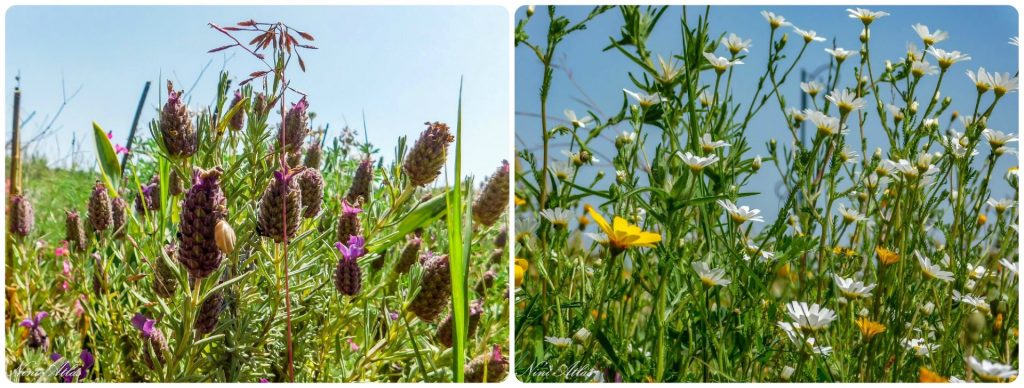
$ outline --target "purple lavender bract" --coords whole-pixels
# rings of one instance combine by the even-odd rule
[[[265,237],[269,237],[278,244],[292,238],[297,233],[301,211],[301,190],[292,172],[279,170],[274,172],[274,176],[268,185],[261,198],[257,214],[258,234]]]
[[[32,205],[27,199],[20,195],[16,195],[11,197],[10,207],[9,232],[14,235],[21,237],[27,236],[32,229],[34,224],[34,211]]]
[[[209,275],[220,265],[222,254],[216,245],[215,236],[215,225],[227,215],[226,200],[219,184],[219,178],[223,172],[219,166],[210,170],[203,171],[198,169],[194,172],[192,186],[186,194],[182,204],[181,216],[178,238],[178,258],[181,263],[194,278],[201,279]]]
[[[190,114],[182,99],[183,91],[174,91],[172,83],[168,82],[168,98],[161,112],[159,124],[159,129],[165,147],[170,156],[180,158],[192,156],[197,150],[197,133],[191,121]]]

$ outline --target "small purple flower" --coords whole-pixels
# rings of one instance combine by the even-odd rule
[[[80,359],[82,362],[82,366],[80,369],[79,381],[85,378],[91,370],[95,363],[95,358],[91,352],[87,349],[83,349],[80,355]]]
[[[342,253],[343,257],[347,260],[354,260],[364,255],[368,252],[365,248],[365,239],[361,236],[350,236],[347,246],[341,242],[337,242],[335,245],[338,250]]]
[[[349,203],[346,199],[342,201],[343,209],[343,215],[356,215],[362,212],[362,209],[351,205]]]
[[[358,344],[351,338],[347,338],[346,340],[350,346],[350,351],[355,352],[359,350],[360,348]]]
[[[399,318],[400,317],[398,312],[396,311],[390,311],[389,314],[390,319],[393,321],[397,321]]]
[[[259,381],[259,383],[269,383],[268,379],[264,378],[260,378]]]
[[[41,321],[49,315],[46,311],[40,311],[32,318],[27,318],[20,322],[20,326],[24,327],[30,330],[36,330],[40,325]]]
[[[136,313],[136,315],[132,318],[131,322],[132,326],[141,332],[144,338],[152,338],[155,332],[154,328],[156,321],[145,316],[141,313]]]

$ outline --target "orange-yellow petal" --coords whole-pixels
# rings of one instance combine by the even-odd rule
[[[606,219],[594,210],[592,206],[586,205],[585,208],[602,230],[606,234],[610,237],[614,236],[613,235],[613,230],[609,225]]]

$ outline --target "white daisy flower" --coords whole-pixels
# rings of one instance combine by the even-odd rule
[[[806,82],[801,82],[800,85],[801,90],[802,90],[809,95],[816,96],[824,87],[824,85],[817,81],[813,81]]]
[[[705,287],[724,286],[731,283],[730,279],[725,278],[725,270],[721,268],[711,269],[706,262],[694,262],[690,264],[696,273],[697,273]]]
[[[1018,275],[1018,271],[1019,267],[1017,262],[1013,262],[1007,259],[1008,258],[1004,258],[999,260],[999,263],[1005,268],[1010,271],[1016,276]]]
[[[834,311],[824,308],[817,304],[814,304],[809,306],[804,302],[793,301],[786,305],[787,311],[790,317],[794,322],[795,328],[805,332],[813,332],[828,328],[831,323],[837,319]]]
[[[661,72],[658,77],[659,81],[665,83],[669,83],[677,77],[681,73],[682,67],[671,56],[669,61],[665,61],[661,55],[658,55],[659,65],[661,69]]]
[[[989,275],[988,270],[982,265],[974,265],[970,263],[967,263],[967,269],[969,277],[975,279],[981,279]]]
[[[709,155],[708,157],[703,157],[694,155],[688,151],[684,153],[677,152],[677,156],[694,172],[699,172],[709,165],[713,164],[719,160],[718,156],[714,154]]]
[[[930,32],[928,27],[919,23],[912,25],[912,28],[922,40],[925,46],[931,46],[947,39],[948,37],[948,32],[937,30]]]
[[[636,139],[637,135],[635,131],[623,131],[617,138],[617,142],[621,142],[623,144],[629,144],[633,143]]]
[[[784,26],[788,26],[793,25],[786,21],[782,15],[777,15],[772,12],[766,11],[761,11],[761,15],[770,23],[771,29],[775,29]]]
[[[841,151],[839,155],[840,160],[844,163],[848,163],[853,164],[857,163],[859,155],[856,151],[849,147],[849,145],[844,145],[844,147]]]
[[[895,121],[898,122],[902,121],[904,117],[903,108],[890,104],[886,104],[886,108]]]
[[[592,333],[587,329],[582,327],[574,334],[573,338],[579,342],[583,343],[587,341],[590,337]]]
[[[966,73],[971,81],[976,84],[976,88],[980,93],[984,93],[992,88],[992,79],[990,74],[985,71],[984,67],[979,67],[977,74],[971,70],[967,70]]]
[[[713,151],[718,148],[732,146],[727,142],[720,140],[714,142],[710,134],[705,133],[701,138],[700,142],[702,149],[705,153],[709,153]]]
[[[968,154],[968,150],[967,146],[969,142],[967,140],[962,134],[954,130],[950,130],[950,136],[944,136],[942,142],[950,154],[959,159],[964,157]],[[977,150],[972,148],[969,155],[974,156],[980,154]]]
[[[773,260],[775,256],[773,252],[761,248],[748,241],[744,249],[745,253],[743,257],[744,261],[750,261],[752,255],[758,255],[761,257],[760,261],[765,262]]]
[[[1001,96],[1007,93],[1012,92],[1017,90],[1019,86],[1019,78],[1008,73],[999,73],[997,72],[992,74],[991,79],[993,90],[997,96]]]
[[[919,78],[925,75],[934,75],[939,73],[939,69],[931,64],[925,60],[921,60],[912,62],[911,67],[911,74],[917,78]]]
[[[830,49],[832,48],[827,48],[824,50],[835,58],[837,62],[841,62],[853,55],[855,55],[858,53],[855,51],[851,51],[840,48]]]
[[[764,222],[763,217],[759,216],[760,210],[751,208],[747,206],[738,206],[729,200],[717,200],[716,202],[729,213],[731,219],[738,224],[741,224],[748,221],[755,222]]]
[[[660,93],[655,93],[651,95],[635,92],[625,89],[623,89],[624,92],[638,102],[639,106],[646,108],[660,103],[666,100],[660,96]]]
[[[594,119],[589,115],[579,118],[573,110],[567,109],[563,113],[575,128],[585,128],[589,122],[590,122]]]
[[[751,41],[753,40],[749,39],[744,40],[735,34],[731,32],[728,37],[722,37],[721,43],[725,45],[733,56],[741,52],[748,52],[749,47],[752,47]]]
[[[1015,134],[1011,133],[1007,134],[1000,131],[989,128],[987,128],[982,131],[982,135],[986,138],[992,148],[998,148],[1003,146],[1010,142],[1014,142],[1019,141]]]
[[[806,117],[802,111],[794,107],[787,108],[787,113],[790,117],[791,120],[798,122],[802,122],[806,120]]]
[[[1009,44],[1019,47],[1019,37],[1015,36],[1009,40]]]
[[[838,118],[829,116],[819,111],[813,110],[805,110],[805,116],[816,126],[818,135],[829,136],[839,134],[845,134],[847,129],[846,125],[840,126],[840,119]]]
[[[854,9],[847,9],[850,18],[858,19],[862,21],[865,26],[869,25],[871,23],[876,19],[890,15],[886,12],[878,11],[871,11],[867,9],[859,8]]]
[[[867,298],[872,296],[871,291],[877,286],[876,284],[866,285],[861,281],[857,280],[844,278],[837,275],[833,275],[834,281],[836,285],[844,296],[850,299],[854,299]]]
[[[926,357],[932,352],[936,350],[940,345],[927,343],[924,338],[916,338],[914,339],[904,339],[900,341],[906,350],[913,352],[917,356],[922,357]]]
[[[932,263],[930,259],[916,251],[915,250],[915,255],[923,272],[928,278],[941,280],[943,281],[950,282],[954,280],[953,274],[951,272],[943,270],[939,266]]]
[[[558,337],[549,336],[545,336],[545,341],[553,345],[558,348],[565,348],[571,345],[572,341],[570,338]]]
[[[953,295],[952,299],[955,301],[971,305],[980,310],[987,313],[990,309],[988,302],[986,302],[984,298],[968,294],[962,294],[957,290],[953,290]]]
[[[806,31],[794,26],[793,27],[794,32],[802,36],[805,43],[809,43],[815,41],[824,41],[827,40],[823,37],[819,37],[814,30],[810,30]]]
[[[515,222],[515,231],[518,238],[524,237],[528,237],[529,235],[533,234],[538,225],[538,221],[536,218],[528,216],[524,214],[523,215],[517,216]]]
[[[572,172],[572,166],[569,161],[563,162],[553,161],[549,166],[549,168],[553,174],[560,180],[568,180]]]
[[[573,213],[566,209],[560,208],[555,208],[551,209],[544,209],[539,214],[549,221],[555,228],[564,229],[568,228],[569,221],[573,219]]]
[[[927,52],[937,59],[940,69],[944,70],[953,64],[958,62],[970,60],[969,56],[958,51],[948,51],[929,46]]]
[[[834,90],[825,98],[837,106],[842,113],[846,113],[855,110],[861,110],[865,105],[864,100],[856,95],[856,94],[846,89],[839,91]]]
[[[838,205],[838,210],[842,217],[845,223],[857,223],[867,221],[867,217],[859,212],[855,209],[851,208],[847,208],[843,202]]]
[[[716,57],[713,53],[703,52],[704,56],[712,66],[715,69],[716,73],[721,74],[726,71],[730,67],[736,65],[743,64],[743,62],[739,60],[730,60],[726,58],[722,57]]]
[[[985,381],[991,382],[1000,381],[1008,381],[1014,379],[1018,374],[1017,370],[1013,369],[1013,365],[1007,365],[986,360],[979,360],[972,356],[967,359],[968,364],[978,377]]]

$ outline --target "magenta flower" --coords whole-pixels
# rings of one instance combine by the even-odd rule
[[[112,131],[108,131],[106,135],[108,139],[108,140],[112,139],[113,136]]]
[[[115,153],[118,154],[128,154],[129,152],[129,150],[119,144],[116,144],[115,147]]]
[[[354,260],[366,254],[367,252],[365,248],[365,239],[361,236],[351,236],[349,240],[348,245],[338,242],[335,244],[336,248],[340,251],[346,260]]]
[[[359,350],[360,348],[359,346],[353,339],[349,338],[347,339],[346,339],[350,346],[350,350],[353,352],[355,352]]]
[[[264,378],[260,378],[259,381],[259,383],[269,383],[268,379]]]
[[[62,245],[56,248],[54,252],[56,257],[62,257],[68,255],[69,251],[68,246],[68,241],[64,239],[61,243]]]
[[[20,322],[20,326],[24,327],[30,330],[34,330],[39,328],[41,321],[49,315],[46,311],[40,311],[32,318],[27,318]]]
[[[132,318],[131,322],[132,326],[139,330],[144,338],[152,338],[155,333],[154,324],[155,326],[156,321],[145,316],[141,313],[136,313],[136,315]]]
[[[343,207],[343,215],[356,215],[362,212],[362,209],[359,208],[351,205],[349,203],[346,199],[342,201]]]

